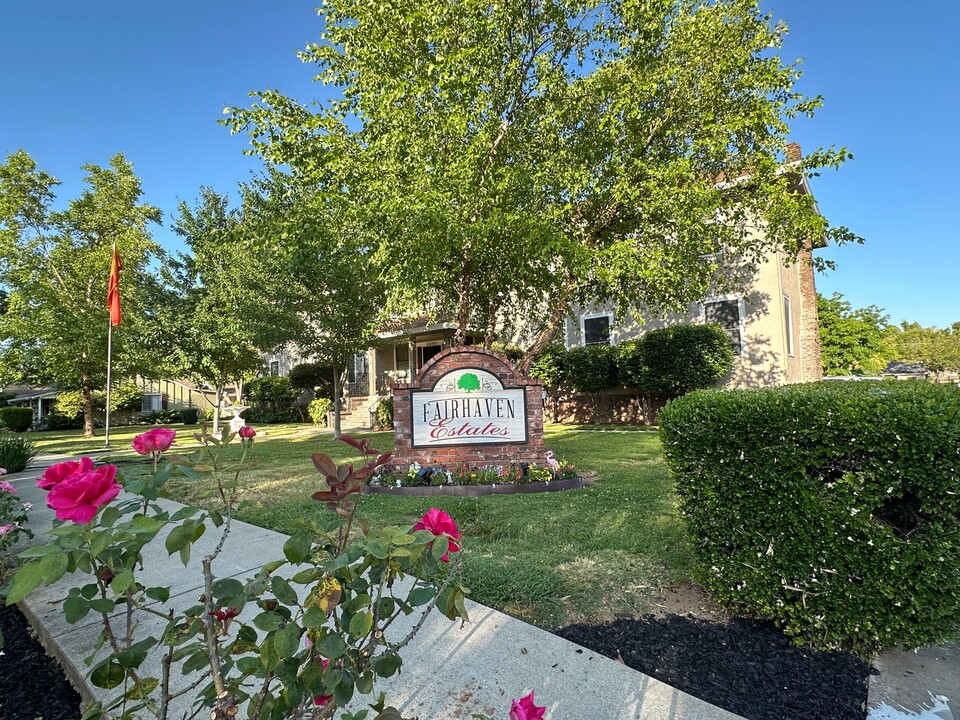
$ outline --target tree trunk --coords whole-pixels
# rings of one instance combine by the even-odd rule
[[[333,374],[333,398],[334,412],[333,435],[334,439],[339,439],[341,432],[341,420],[342,380],[342,376],[341,372],[336,365],[334,365]]]
[[[213,435],[219,435],[220,413],[224,386],[223,381],[218,381],[216,387],[215,402],[213,412]]]
[[[569,305],[569,293],[564,293],[555,306],[533,344],[527,349],[519,365],[519,369],[525,376],[528,372],[533,362],[549,345],[562,321]]]
[[[459,282],[458,293],[459,296],[456,323],[456,331],[454,337],[454,346],[460,346],[465,344],[468,323],[470,312],[470,280],[465,271]]]
[[[95,436],[95,429],[92,404],[92,393],[88,379],[84,378],[82,382],[82,395],[84,420],[83,437],[87,438],[91,438]]]

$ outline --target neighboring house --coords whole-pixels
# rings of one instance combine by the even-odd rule
[[[727,331],[735,356],[734,367],[725,387],[760,387],[821,380],[822,374],[819,329],[814,271],[811,261],[812,250],[824,247],[826,242],[819,240],[803,251],[797,263],[787,264],[787,254],[781,251],[772,252],[750,273],[751,279],[742,292],[711,296],[690,304],[686,312],[660,317],[627,314],[618,321],[615,307],[596,305],[576,309],[564,328],[565,347],[596,344],[617,344],[640,336],[653,329],[684,323],[717,323]],[[800,161],[800,147],[792,142],[788,147],[788,158],[791,162]],[[798,192],[811,193],[806,179],[801,177]]]
[[[881,375],[884,378],[899,380],[926,380],[930,377],[931,373],[922,362],[914,362],[912,363],[895,361],[889,363]]]
[[[50,413],[53,409],[59,390],[55,386],[38,388],[27,386],[10,386],[2,387],[2,392],[9,393],[14,396],[8,399],[8,403],[13,406],[28,407],[33,408],[33,422],[38,421]]]

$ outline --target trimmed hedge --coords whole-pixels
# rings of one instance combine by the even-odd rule
[[[635,341],[625,343],[618,348],[618,362],[620,383],[645,391],[666,393],[675,396],[697,389],[704,389],[717,384],[729,375],[733,366],[734,356],[729,337],[719,325],[714,324],[698,325],[678,325],[649,331]]]
[[[591,345],[580,347],[575,347],[566,351],[562,362],[564,379],[574,391],[588,394],[601,392],[618,384],[618,377],[616,348],[609,345]]]
[[[944,641],[960,632],[960,389],[924,383],[825,383],[749,391],[698,391],[671,402],[660,414],[660,432],[668,465],[674,476],[691,537],[695,538],[702,580],[718,601],[774,621],[798,641],[826,649],[847,649],[866,654],[901,645],[909,648]]]
[[[15,432],[24,432],[29,429],[33,419],[33,409],[28,407],[7,406],[0,408],[0,429],[5,428]]]

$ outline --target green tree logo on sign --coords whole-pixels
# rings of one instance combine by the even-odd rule
[[[465,373],[460,376],[457,382],[457,388],[469,393],[470,392],[480,389],[480,384],[479,379],[475,373]]]

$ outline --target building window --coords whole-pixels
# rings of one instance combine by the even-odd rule
[[[740,299],[735,298],[704,302],[704,319],[706,323],[715,323],[721,326],[729,337],[734,354],[741,355],[743,351],[743,316]]]
[[[163,398],[161,393],[144,393],[142,399],[141,412],[157,412],[163,410]]]
[[[584,345],[592,345],[611,344],[611,316],[609,314],[601,316],[588,317],[582,318],[582,326]]]
[[[784,311],[784,327],[786,342],[786,347],[787,355],[793,357],[795,353],[794,348],[794,334],[791,299],[788,295],[783,295]]]
[[[272,360],[269,364],[269,372],[270,376],[280,376],[280,364],[279,360]]]

